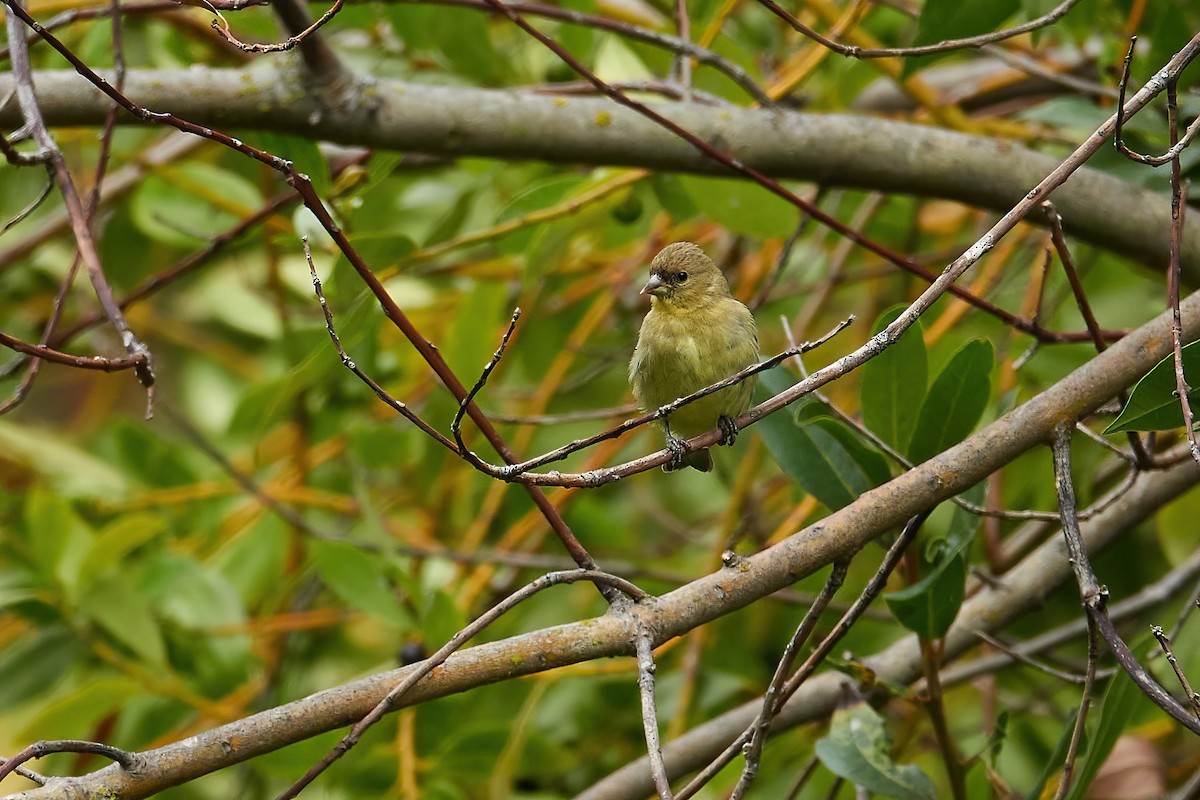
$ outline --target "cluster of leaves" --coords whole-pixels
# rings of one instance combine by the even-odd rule
[[[426,653],[535,570],[507,563],[527,553],[559,555],[523,492],[490,480],[393,417],[336,359],[312,293],[298,238],[311,236],[343,343],[359,367],[444,430],[457,406],[390,326],[305,211],[281,210],[180,279],[129,308],[130,322],[155,353],[160,379],[158,418],[142,422],[143,397],[133,379],[45,367],[29,401],[0,420],[0,751],[43,738],[101,739],[129,749],[144,749]],[[617,407],[628,403],[625,368],[643,308],[635,294],[647,260],[665,240],[697,239],[720,259],[738,296],[748,300],[769,282],[797,211],[757,185],[729,179],[477,160],[431,161],[380,152],[351,167],[304,137],[233,131],[249,143],[298,163],[387,288],[468,385],[489,357],[514,305],[526,312],[507,355],[479,402],[490,412],[521,418]],[[947,299],[866,369],[756,426],[719,459],[715,475],[649,473],[589,492],[552,491],[550,496],[599,562],[659,593],[715,568],[726,546],[751,552],[839,508],[903,468],[830,411],[832,402],[913,464],[929,458],[1089,359],[1088,345],[1045,347],[1018,369],[1028,338]],[[554,672],[397,713],[320,787],[330,796],[561,797],[581,789],[644,752],[631,662]],[[287,190],[264,168],[207,143],[167,162],[134,166],[162,140],[160,129],[118,129],[112,163],[141,173],[106,202],[99,225],[102,258],[118,295],[136,290]],[[564,66],[509,24],[472,9],[394,2],[347,6],[324,33],[349,63],[372,74],[448,84],[509,87],[574,79]],[[824,797],[838,775],[892,796],[944,796],[943,771],[919,707],[896,702],[881,717],[864,708],[838,713],[828,730],[778,733],[759,776],[762,796],[782,796],[813,747],[825,766],[801,797]],[[986,753],[969,777],[982,792],[989,778],[1034,796],[1053,774],[1079,693],[1025,673],[1001,673],[992,689],[958,687],[945,698],[965,753]],[[660,713],[670,736],[761,693],[799,609],[772,600],[672,644],[660,656]],[[806,317],[799,337],[815,337],[851,312],[881,327],[923,286],[816,229],[807,230],[757,313],[765,353],[787,346],[775,319]],[[895,580],[884,617],[864,620],[845,641],[850,653],[871,654],[910,630],[936,640],[958,612],[970,563],[990,565],[978,518],[954,508],[930,520],[915,581]],[[1,331],[35,341],[72,258],[69,236],[48,203],[0,240]],[[971,242],[985,214],[945,203],[840,190],[823,196],[822,207],[844,221],[863,213],[863,233],[936,266]],[[1098,64],[1117,65],[1127,46],[1119,34],[1136,14],[1155,69],[1200,23],[1188,0],[1103,1],[1070,14],[1036,43],[1098,48]],[[817,50],[754,4],[692,3],[692,30],[721,25],[711,48],[766,86]],[[857,29],[887,44],[934,41],[1026,19],[1054,5],[1043,0],[929,1],[918,20],[880,4]],[[1135,590],[1191,553],[1200,498],[1192,492],[1098,562],[1115,592]],[[201,10],[126,18],[126,61],[136,69],[241,63],[209,36]],[[1132,327],[1161,311],[1161,280],[1108,253],[1073,243],[1091,304],[1106,328]],[[606,80],[639,80],[670,72],[669,52],[575,24],[538,23]],[[982,113],[972,124],[1010,123],[1029,144],[1054,152],[1111,111],[1100,101],[1068,95],[1028,98],[1004,118]],[[331,745],[323,736],[177,790],[178,797],[259,796],[288,784]],[[977,290],[1002,307],[1032,311],[1027,288],[1041,274],[1044,233],[1023,227],[990,257]],[[826,60],[801,88],[813,110],[841,111],[880,79],[877,62]],[[495,638],[601,613],[604,605],[583,585],[534,599],[488,632]],[[1054,508],[1047,454],[1030,453],[1003,471],[991,500],[1008,508]],[[1159,367],[1108,431],[1172,427],[1173,374]],[[1114,681],[1088,762],[1094,770],[1118,734],[1147,718],[1126,685]],[[608,423],[567,417],[554,425],[502,424],[520,454],[541,452]],[[42,172],[0,167],[0,218],[14,215],[42,188]],[[1082,328],[1062,273],[1050,271],[1040,320],[1061,330]],[[564,469],[617,462],[661,445],[646,431],[574,456]],[[90,65],[112,63],[105,21],[65,28],[61,36]],[[599,1],[563,5],[669,30],[669,7]],[[300,510],[312,530],[288,525],[208,455],[191,427],[275,502]],[[56,130],[77,176],[89,175],[99,151],[91,130]],[[1077,597],[1067,588],[1038,620],[1017,626],[1028,634],[1078,616]],[[279,38],[269,9],[230,15],[242,38]],[[1164,176],[1104,154],[1093,165],[1161,191]],[[741,104],[744,93],[714,70],[697,69],[696,89]],[[810,359],[831,360],[872,333],[861,323]],[[876,568],[869,551],[853,563],[844,593],[852,597]],[[109,334],[98,330],[71,343],[74,352],[118,352]],[[1159,127],[1138,117],[1128,130],[1133,146],[1162,144]],[[909,77],[962,65],[964,58],[907,61]],[[59,756],[42,764],[47,772],[88,771],[96,762]],[[67,303],[67,321],[93,310],[82,279]],[[1010,710],[1006,727],[982,715],[981,691]],[[1085,503],[1107,486],[1084,465],[1079,492]],[[763,375],[759,389],[774,393],[795,379],[782,369]],[[1200,666],[1196,635],[1176,653],[1194,675]],[[1102,463],[1104,449],[1081,442],[1080,464]],[[62,67],[45,48],[34,48],[38,68]],[[807,297],[825,292],[820,308],[804,311]],[[1176,740],[1146,728],[1166,750]]]

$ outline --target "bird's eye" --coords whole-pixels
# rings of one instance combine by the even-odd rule
[[[676,278],[677,282],[681,283],[686,282],[689,274],[685,271],[681,271],[676,274]]]

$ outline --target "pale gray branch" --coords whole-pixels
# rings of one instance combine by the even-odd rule
[[[969,488],[1018,455],[1044,443],[1061,420],[1077,420],[1138,379],[1170,351],[1170,313],[1165,313],[1134,331],[1053,386],[960,443],[771,548],[686,585],[646,605],[643,617],[661,643],[744,607],[840,559],[848,558],[876,537],[903,524],[910,517]],[[108,791],[133,800],[332,729],[354,724],[409,672],[411,666],[342,685],[139,755],[144,766],[136,774],[112,767],[78,778],[60,779],[17,796],[26,799],[97,797]],[[626,621],[613,614],[590,620],[554,627],[460,651],[406,694],[402,704],[411,705],[488,684],[597,658],[634,655]],[[1036,552],[1030,563],[1046,565],[1033,581],[1007,575],[1000,589],[982,593],[969,603],[945,642],[947,654],[959,653],[977,641],[973,628],[962,627],[969,619],[1002,621],[1042,596],[1068,566],[1057,539]],[[1190,461],[1166,471],[1143,474],[1126,495],[1086,524],[1085,536],[1111,535],[1200,480],[1200,470]],[[887,650],[876,667],[889,682],[908,683],[920,676],[920,661],[914,641]],[[835,702],[837,677],[817,680],[799,696],[799,709]],[[1184,335],[1189,342],[1200,334],[1200,294],[1192,294],[1181,305]],[[675,776],[696,767],[681,761],[675,742],[664,748],[668,772]],[[718,750],[749,725],[762,703],[750,703],[728,739],[712,741]],[[985,602],[997,603],[986,616],[971,616]],[[790,703],[780,719],[800,720]]]
[[[1064,542],[1060,536],[1046,542],[992,588],[986,588],[964,603],[945,640],[945,660],[953,659],[978,643],[977,632],[995,630],[1040,606],[1047,596],[1072,575]],[[1143,473],[1129,494],[1097,516],[1081,525],[1087,550],[1094,552],[1143,520],[1150,513],[1200,483],[1200,470],[1189,459],[1161,473]],[[762,704],[756,699],[690,730],[664,747],[663,754],[669,777],[676,778],[704,767],[752,723]],[[811,679],[787,704],[774,724],[780,730],[827,717],[836,707],[848,678],[840,672],[830,671]],[[904,686],[921,679],[921,655],[916,637],[908,637],[864,661],[881,682]],[[623,767],[577,796],[575,800],[634,800],[650,793],[649,772],[644,758]]]
[[[424,85],[381,79],[364,79],[345,96],[354,98],[330,108],[304,89],[302,74],[271,69],[237,70],[206,69],[182,71],[130,70],[126,94],[139,104],[219,128],[274,130],[345,144],[447,155],[644,167],[666,171],[716,173],[722,169],[674,135],[633,112],[602,98],[554,97],[518,90],[494,90]],[[1005,213],[1060,162],[1055,157],[1037,153],[1018,144],[866,116],[736,108],[707,108],[695,104],[661,103],[653,106],[692,132],[772,177],[949,199]],[[1052,195],[1070,234],[1159,268],[1168,260],[1170,199],[1090,169],[1082,169]],[[56,125],[100,125],[110,102],[72,71],[46,71],[37,73],[38,98],[47,122]],[[1183,269],[1190,284],[1200,284],[1200,225],[1193,220],[1184,232]],[[0,126],[20,124],[11,109],[0,109]],[[12,77],[0,74],[0,98],[11,89]]]

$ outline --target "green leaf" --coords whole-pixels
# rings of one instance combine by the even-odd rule
[[[901,590],[883,596],[894,617],[907,628],[927,640],[937,639],[944,635],[954,620],[964,599],[969,549],[979,528],[979,518],[963,509],[956,506],[945,539],[931,541],[929,549],[933,551],[930,568],[919,581]],[[984,484],[978,484],[963,494],[973,502],[981,502],[985,493]]]
[[[837,441],[855,463],[866,480],[866,485],[859,493],[891,481],[892,475],[887,458],[877,449],[866,441],[854,430],[842,422],[830,417],[821,417],[806,424],[819,426],[823,431]],[[814,403],[810,406],[823,405],[819,403]]]
[[[1200,492],[1191,491],[1185,493],[1170,503],[1162,507],[1155,522],[1156,537],[1164,558],[1171,567],[1178,567],[1193,555],[1200,547],[1200,527],[1195,524],[1196,519],[1200,519]]]
[[[883,596],[890,610],[899,622],[922,638],[929,640],[940,638],[950,626],[958,612],[963,598],[967,568],[967,554],[961,550],[939,562],[937,566],[916,583],[903,589]]]
[[[356,421],[350,430],[351,451],[362,465],[370,469],[381,469],[394,468],[402,464],[411,454],[407,452],[412,441],[411,430],[402,429],[396,422]]]
[[[828,734],[815,743],[815,754],[830,771],[856,785],[884,796],[904,800],[931,800],[936,797],[936,790],[931,780],[917,767],[910,765],[900,766],[890,758],[890,739],[883,718],[868,705],[860,704],[848,709],[840,709],[834,713]]]
[[[907,452],[926,393],[928,377],[928,361],[919,320],[886,349],[863,366],[860,392],[863,420],[866,426],[886,442],[902,452]],[[886,311],[877,319],[871,334],[877,334],[898,317],[905,307],[897,306]]]
[[[1136,384],[1119,416],[1104,430],[1105,435],[1131,431],[1157,431],[1178,428],[1183,425],[1182,411],[1176,389],[1173,355],[1168,355],[1157,364]],[[1189,386],[1199,382],[1200,370],[1200,341],[1190,343],[1182,348],[1182,358],[1184,373]],[[1200,386],[1189,391],[1188,396],[1194,407],[1200,406]]]
[[[840,422],[826,417],[809,418],[806,410],[813,405],[821,405],[814,400],[800,400],[788,411],[779,412],[767,417],[756,426],[774,459],[787,475],[832,511],[854,502],[858,495],[891,478],[887,465],[879,453],[861,441]],[[790,386],[792,382],[780,367],[760,375],[761,392],[776,394]],[[794,415],[804,416],[804,421],[797,421]]]
[[[668,213],[672,217],[678,220],[688,220],[697,215],[699,211],[692,199],[690,194],[678,175],[654,173],[650,179],[650,185],[656,199]]]
[[[588,182],[577,176],[564,176],[560,175],[535,182],[519,193],[499,211],[496,217],[496,224],[508,223],[536,213],[557,205],[573,194],[589,187]],[[540,228],[539,224],[529,224],[515,230],[498,239],[497,247],[501,252],[509,254],[526,253],[534,236]]]
[[[159,666],[166,665],[166,653],[160,629],[147,601],[134,591],[127,576],[116,574],[95,581],[85,590],[80,601],[80,612],[103,628],[116,641],[122,644],[149,664]]]
[[[140,184],[132,197],[130,209],[134,223],[142,233],[158,242],[179,247],[194,247],[227,229],[263,205],[263,198],[255,185],[240,175],[203,162],[189,161],[159,167]]]
[[[39,588],[39,582],[35,575],[28,569],[10,568],[6,573],[0,573],[0,611],[34,600],[38,599],[42,592]]]
[[[990,376],[994,361],[993,347],[987,340],[977,339],[969,342],[956,352],[935,379],[921,407],[920,412],[908,451],[910,459],[915,463],[921,463],[964,439],[977,425],[989,400],[991,388]]]
[[[382,557],[364,552],[361,548],[345,543],[313,540],[308,543],[307,548],[317,570],[326,584],[337,596],[350,605],[403,630],[415,628],[410,616],[401,605],[401,599],[392,591]]]
[[[204,630],[213,626],[236,625],[245,622],[245,615],[237,589],[216,570],[203,566],[189,556],[170,552],[160,554],[147,563],[139,589],[152,604],[158,616],[186,629]]]
[[[799,217],[795,207],[756,184],[744,180],[695,176],[688,175],[677,178],[693,204],[702,215],[721,222],[723,226],[733,232],[757,238],[788,236],[795,230]]]
[[[286,526],[277,516],[263,516],[253,525],[243,530],[226,542],[206,563],[221,574],[225,580],[236,589],[244,607],[250,607],[284,589],[280,585],[279,576],[285,574],[291,537]]]
[[[1019,10],[1021,0],[926,0],[922,9],[912,46],[931,44],[946,40],[963,38],[990,32],[997,29],[999,25]],[[906,60],[902,73],[902,80],[932,62],[933,58],[914,58]]]
[[[85,558],[94,541],[94,535],[83,520],[77,515],[69,502],[61,497],[42,491],[33,491],[28,497],[25,507],[25,524],[32,551],[43,574],[53,579],[70,597],[79,586]]]
[[[0,450],[5,460],[47,478],[50,487],[62,496],[100,498],[111,502],[125,494],[127,490],[126,476],[107,462],[78,447],[48,430],[42,430],[30,425],[20,426],[0,420]]]
[[[105,676],[97,677],[93,674],[90,680],[82,681],[78,687],[74,687],[51,703],[30,714],[21,715],[21,728],[10,732],[15,741],[34,741],[45,738],[85,738],[94,734],[96,726],[101,720],[120,708],[132,698],[144,692],[145,688],[132,678],[121,676]]]
[[[122,465],[128,475],[138,478],[147,486],[160,488],[190,484],[196,480],[196,475],[184,456],[185,450],[163,436],[162,423],[150,423],[125,419],[116,421],[110,430]]]
[[[100,531],[84,557],[83,566],[84,578],[89,581],[98,578],[122,562],[128,554],[145,543],[153,539],[166,529],[166,522],[161,516],[152,512],[133,512],[118,518]]]
[[[73,632],[64,627],[56,626],[39,630],[0,649],[0,712],[19,706],[42,695],[52,689],[83,653],[83,649]]]

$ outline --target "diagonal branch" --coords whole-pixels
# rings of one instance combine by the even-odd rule
[[[1138,379],[1169,352],[1170,315],[1164,314],[1133,332],[1047,390],[960,443],[768,549],[662,596],[641,612],[651,616],[657,642],[663,642],[755,602],[840,559],[848,558],[874,539],[929,507],[967,489],[1020,454],[1045,443],[1061,419],[1081,417]],[[64,791],[110,791],[133,800],[312,736],[357,722],[412,668],[407,668],[355,681],[194,736],[187,741],[142,753],[155,766],[136,775],[110,768],[82,777],[58,781]],[[633,653],[627,620],[612,613],[590,620],[551,628],[458,652],[406,696],[401,704],[412,704],[479,686],[586,660]],[[977,644],[976,629],[991,630],[1036,604],[1069,573],[1060,540],[1044,544],[1028,562],[1030,571],[1014,570],[997,587],[986,589],[966,604],[946,638],[945,653],[948,659]],[[1164,470],[1141,474],[1133,489],[1083,526],[1088,547],[1107,540],[1200,481],[1200,471],[1189,461]],[[669,774],[678,775],[703,766],[751,723],[763,705],[758,700],[723,719],[717,730],[703,726],[665,746],[664,754]],[[810,680],[784,709],[776,724],[785,727],[833,708],[842,678],[819,676]],[[910,683],[920,677],[920,658],[915,639],[906,639],[870,662],[884,682]],[[1200,295],[1191,295],[1182,305],[1185,333],[1190,339],[1200,333]],[[634,766],[641,795],[653,792],[648,770]],[[626,797],[598,784],[588,796],[594,798]],[[44,800],[52,794],[33,789],[20,800]]]
[[[425,85],[372,77],[369,103],[330,107],[308,93],[293,71],[204,69],[171,71],[130,70],[127,95],[145,107],[169,107],[183,117],[244,130],[303,131],[313,138],[348,145],[450,156],[472,156],[557,163],[647,167],[658,171],[727,175],[731,173],[667,131],[606,99],[549,97],[529,92]],[[657,109],[705,140],[724,143],[736,159],[776,178],[952,200],[1004,213],[1059,164],[1059,159],[1013,143],[863,115],[710,107],[701,104],[659,103]],[[1158,269],[1167,260],[1170,199],[1095,170],[1083,169],[1053,193],[1068,234]],[[43,71],[38,73],[38,96],[47,122],[57,125],[100,125],[108,104],[95,88],[68,71]],[[1181,254],[1186,283],[1200,286],[1200,223],[1193,221],[1185,229]],[[20,125],[19,118],[9,109],[0,109],[0,125]],[[0,72],[0,98],[12,87],[11,77]]]
[[[1200,736],[1200,718],[1186,709],[1160,685],[1150,673],[1139,663],[1115,628],[1106,608],[1109,593],[1107,587],[1100,584],[1092,568],[1083,540],[1076,514],[1076,503],[1071,470],[1071,443],[1073,428],[1071,424],[1063,423],[1055,427],[1052,443],[1055,472],[1055,480],[1069,561],[1074,572],[1085,610],[1121,667],[1134,682],[1154,703],[1189,730]],[[1189,461],[1188,468],[1195,468]]]

